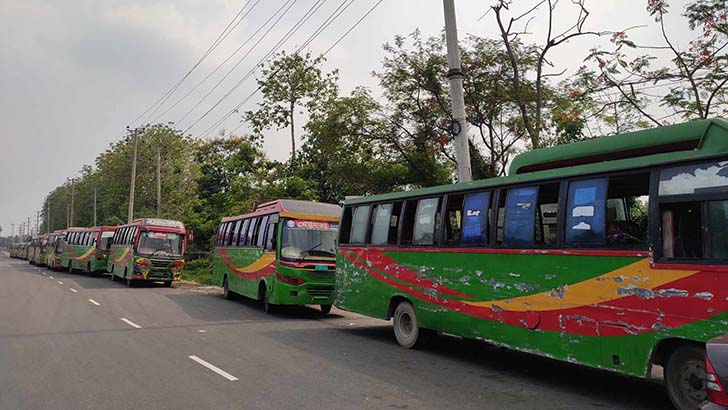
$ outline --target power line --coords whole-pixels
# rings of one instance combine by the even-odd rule
[[[228,30],[234,23],[252,0],[248,0],[228,24],[225,28],[205,52],[185,75],[166,92],[153,104],[132,121],[128,124],[130,125],[135,123],[160,104],[172,95],[176,90],[207,57],[229,34]]]
[[[221,68],[226,64],[252,40],[264,29],[286,5],[289,2],[286,2],[275,12],[249,37],[234,51],[213,70],[173,104],[163,112],[154,118],[152,122],[157,122],[162,117],[168,113],[179,104],[188,97],[204,83],[209,79]],[[245,57],[243,56],[236,65],[240,64]],[[229,75],[229,73],[225,76]]]
[[[251,70],[242,78],[224,95],[209,109],[200,117],[184,130],[183,133],[186,133],[193,127],[208,115],[238,88],[246,80],[257,70],[259,66],[269,59],[282,45],[284,43],[297,32],[300,27],[307,22],[326,0],[318,0],[294,26],[268,51],[259,62],[255,64]]]
[[[279,10],[279,11],[287,6],[287,7],[283,12],[257,41],[219,81],[189,110],[175,123],[179,124],[186,118],[206,100],[211,94],[215,90],[226,80],[228,76],[234,72],[237,68],[260,44],[287,14],[294,5],[297,0],[287,0]],[[317,4],[319,3],[326,0],[317,0]],[[265,26],[261,26],[262,29]]]
[[[343,40],[349,34],[367,17],[384,1],[380,0],[372,6],[364,15],[345,32],[324,52],[322,56],[325,56]],[[238,110],[243,105],[251,99],[262,87],[260,86],[255,90],[233,109],[220,120],[207,129],[203,134],[203,138],[207,136],[212,130],[220,125]],[[241,122],[238,126],[231,131],[233,133],[239,129],[245,122]],[[316,37],[314,37],[308,42],[310,43]],[[298,53],[304,47],[300,47]],[[320,30],[316,35],[320,34]]]

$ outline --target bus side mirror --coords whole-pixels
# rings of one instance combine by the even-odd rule
[[[187,239],[191,241],[194,241],[194,231],[192,230],[188,230],[187,235]]]

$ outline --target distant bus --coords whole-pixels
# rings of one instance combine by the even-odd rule
[[[438,331],[481,340],[557,359],[648,378],[653,364],[662,365],[668,394],[677,409],[696,409],[705,398],[705,341],[728,332],[728,241],[723,237],[728,230],[728,121],[703,120],[527,152],[515,158],[506,177],[347,200],[344,206],[339,238],[336,305],[340,308],[383,319],[393,319],[394,335],[402,347],[413,348],[428,334]]]
[[[45,246],[47,242],[48,237],[47,233],[43,235],[39,236],[33,245],[33,249],[31,253],[31,258],[29,262],[36,265],[41,266],[45,266]]]
[[[178,221],[154,218],[135,219],[131,224],[117,226],[111,241],[107,267],[113,281],[119,278],[125,280],[127,285],[131,287],[136,282],[144,281],[163,282],[165,286],[170,287],[174,280],[179,280],[180,273],[184,266],[184,256],[186,249],[186,230],[184,224]]]
[[[66,233],[65,230],[57,230],[47,236],[48,238],[44,249],[45,255],[45,265],[52,269],[62,269],[61,258],[62,249]]]
[[[38,253],[41,245],[42,236],[40,235],[32,237],[28,250],[28,260],[29,264],[36,264],[36,256]]]
[[[89,273],[98,272],[106,272],[109,242],[113,235],[115,227],[111,226],[99,226],[101,227],[81,228],[69,228],[67,234],[60,257],[61,257],[61,265],[69,271],[78,270]]]
[[[235,294],[258,300],[263,300],[266,313],[275,305],[297,305],[314,304],[319,305],[323,313],[329,313],[333,301],[336,240],[341,207],[330,204],[281,199],[259,205],[253,213],[223,218],[219,227],[215,252],[212,282],[223,287],[224,296],[229,299]]]

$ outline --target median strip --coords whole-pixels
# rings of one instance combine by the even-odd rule
[[[192,355],[187,357],[205,367],[230,381],[235,381],[239,380],[238,378],[213,365],[194,355]]]
[[[133,322],[126,318],[120,318],[120,320],[135,328],[141,328],[141,326]]]

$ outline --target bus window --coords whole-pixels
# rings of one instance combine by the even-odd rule
[[[349,244],[364,244],[365,242],[368,222],[371,206],[367,205],[368,206],[359,206],[354,208],[352,216],[351,232],[349,240]]]
[[[222,246],[224,237],[224,231],[226,224],[227,223],[221,223],[219,227],[219,228],[216,239],[216,245],[218,246]]]
[[[535,229],[535,219],[536,203],[538,195],[538,186],[509,189],[505,196],[503,227],[503,244],[509,246],[523,246],[532,245],[534,241]]]
[[[343,211],[341,221],[341,227],[339,231],[339,244],[347,244],[350,238],[352,221],[352,207],[346,207]]]
[[[583,245],[604,245],[606,241],[606,230],[605,211],[607,184],[607,178],[574,181],[569,184],[567,202],[565,227],[566,233],[565,238],[566,244],[574,246]]]
[[[268,223],[267,228],[265,250],[268,251],[274,250],[274,246],[273,245],[275,238],[276,232],[276,228],[277,224],[275,223]]]
[[[396,203],[382,204],[375,206],[372,217],[372,230],[370,243],[376,245],[396,244],[397,240],[397,232],[399,216],[401,211],[401,203]]]
[[[413,244],[418,245],[432,245],[436,242],[439,235],[439,229],[440,209],[439,211],[440,198],[430,198],[426,199],[422,199],[418,201],[415,215],[412,240]]]
[[[235,221],[235,226],[231,235],[230,241],[229,242],[229,246],[237,246],[238,239],[240,230],[243,224],[243,220],[239,220]]]
[[[728,242],[721,236],[728,231],[728,201],[724,200],[719,201],[712,201],[708,202],[708,222],[710,229],[708,230],[709,234],[710,253],[712,258],[717,259],[728,259]]]
[[[647,247],[649,187],[649,173],[618,176],[609,178],[608,197],[606,214],[607,236],[607,244],[611,246],[632,246]]]
[[[101,236],[100,249],[105,250],[109,249],[110,245],[110,241],[113,236],[114,236],[114,232],[110,231],[105,231],[101,233]]]
[[[703,249],[701,203],[699,202],[664,204],[660,210],[661,215],[662,233],[662,253],[665,258],[676,258],[699,259],[703,257]]]
[[[265,244],[265,235],[267,224],[268,219],[268,215],[266,215],[262,217],[260,222],[256,237],[256,247],[263,248]]]
[[[245,246],[251,247],[254,246],[254,238],[258,223],[260,218],[252,218],[250,223],[249,224],[248,230],[246,234],[246,239]]]
[[[464,209],[462,219],[462,244],[467,245],[485,245],[488,241],[488,217],[490,198],[490,192],[480,192],[465,195]]]
[[[239,229],[238,225],[239,221],[233,221],[228,224],[230,225],[226,233],[225,244],[227,246],[231,246],[233,243],[233,238],[235,234],[235,232]]]
[[[248,226],[250,221],[249,219],[246,219],[242,221],[242,225],[237,236],[234,241],[235,246],[241,247],[245,245],[244,244],[247,233]]]
[[[463,203],[464,195],[460,194],[453,194],[448,195],[444,220],[445,228],[444,226],[445,242],[446,245],[455,245],[460,243],[461,237],[463,218],[462,211],[463,213]]]

